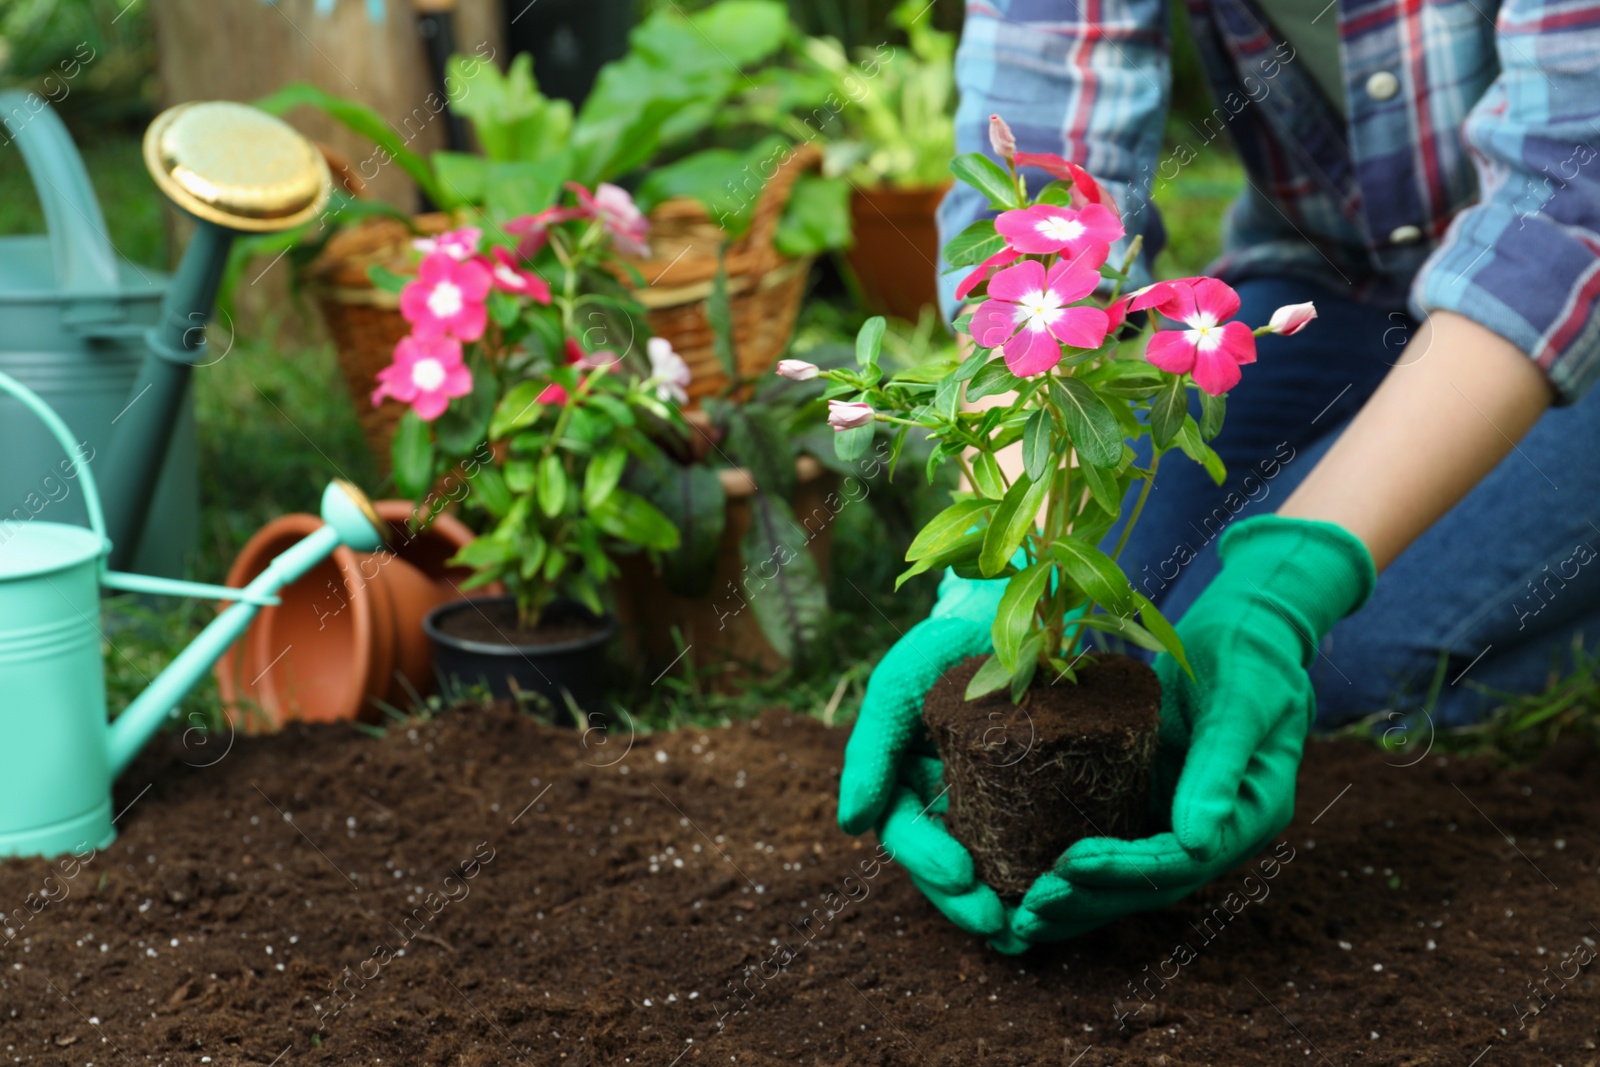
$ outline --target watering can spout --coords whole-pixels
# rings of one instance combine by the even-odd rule
[[[246,629],[262,606],[273,602],[273,595],[311,570],[341,544],[359,551],[374,551],[382,545],[381,530],[386,528],[362,490],[347,481],[335,480],[326,487],[321,504],[322,525],[273,561],[238,594],[239,599],[221,612],[111,724],[108,735],[108,756],[112,777],[120,774],[174,711],[187,693]]]

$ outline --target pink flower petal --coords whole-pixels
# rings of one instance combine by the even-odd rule
[[[1197,349],[1183,331],[1158,331],[1152,335],[1147,345],[1145,357],[1148,362],[1160,369],[1175,374],[1189,373],[1196,365]]]
[[[1097,182],[1081,167],[1074,163],[1066,162],[1065,166],[1073,186],[1074,196],[1081,196],[1087,204],[1111,204],[1110,198],[1105,196]]]
[[[1061,261],[1051,268],[1046,278],[1046,287],[1066,304],[1087,297],[1097,286],[1100,280],[1098,269],[1077,261]]]
[[[1004,357],[1007,365],[1013,374],[1019,377],[1027,377],[1048,371],[1059,363],[1062,357],[1060,346],[1048,332],[1023,329],[1004,344]]]
[[[1014,305],[991,299],[984,302],[975,313],[969,324],[969,332],[980,347],[993,348],[1005,342],[1016,329]]]
[[[425,421],[432,421],[442,415],[449,405],[449,398],[441,392],[436,391],[418,395],[411,405],[417,416]]]
[[[1038,232],[1039,219],[1034,213],[1035,208],[1010,210],[1002,213],[995,220],[996,230],[1006,239],[1009,246],[1016,251],[1026,253],[1039,253],[1055,251],[1059,243],[1044,240]]]
[[[1125,232],[1122,223],[1110,209],[1097,203],[1091,203],[1077,213],[1077,220],[1084,225],[1087,235],[1091,238],[1109,243],[1121,238]]]
[[[1238,383],[1242,375],[1239,365],[1219,348],[1206,352],[1198,352],[1196,362],[1192,372],[1196,385],[1205,392],[1213,396],[1218,396],[1227,393]]]
[[[1016,250],[1008,247],[986,259],[964,278],[955,291],[955,300],[963,300],[997,268],[1014,262],[1020,255]]]
[[[1050,332],[1061,343],[1084,349],[1096,348],[1103,344],[1109,329],[1109,318],[1104,310],[1094,307],[1084,306],[1067,308],[1051,327]]]
[[[1219,348],[1237,363],[1242,364],[1254,363],[1257,359],[1256,340],[1254,333],[1244,322],[1231,321],[1223,325],[1223,340]]]
[[[1026,260],[997,272],[990,279],[988,289],[989,297],[1016,302],[1027,294],[1041,291],[1046,285],[1046,276],[1044,267],[1036,261]]]
[[[1015,162],[1018,167],[1036,167],[1045,171],[1060,180],[1071,181],[1073,177],[1069,164],[1060,156],[1053,153],[1016,153]]]
[[[1214,278],[1197,278],[1192,285],[1194,304],[1199,311],[1212,315],[1219,324],[1236,314],[1240,306],[1240,301],[1236,292],[1224,282]]]

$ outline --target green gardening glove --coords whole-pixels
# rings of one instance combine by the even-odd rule
[[[1155,661],[1164,694],[1154,776],[1155,802],[1170,806],[1172,831],[1135,841],[1093,837],[1073,844],[1053,871],[1043,874],[1007,918],[1007,928],[991,942],[1002,951],[1020,951],[1030,944],[1072,937],[1128,913],[1164,907],[1246,861],[1286,827],[1292,817],[1296,775],[1315,707],[1308,669],[1332,626],[1367,602],[1376,578],[1370,553],[1354,535],[1332,523],[1264,516],[1232,526],[1218,542],[1223,569],[1194,603],[1177,627],[1193,670],[1192,678],[1167,654]]]
[[[924,695],[946,671],[968,657],[992,652],[991,631],[1006,580],[965,580],[947,571],[931,616],[911,629],[888,652],[870,677],[864,701],[846,748],[839,797],[839,825],[850,835],[873,829],[920,890],[954,923],[979,936],[993,936],[1004,930],[1004,910],[995,891],[977,880],[971,855],[945,829],[941,815],[949,808],[942,781],[942,764],[920,721]]]

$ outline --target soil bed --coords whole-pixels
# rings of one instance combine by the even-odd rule
[[[629,739],[548,729],[507,710],[463,710],[375,739],[347,726],[295,727],[276,737],[238,739],[221,761],[166,738],[124,777],[114,797],[122,837],[71,874],[38,859],[0,863],[0,896],[12,930],[0,943],[0,1045],[7,1064],[127,1064],[644,1065],[1129,1065],[1594,1064],[1600,988],[1576,951],[1600,921],[1600,763],[1589,749],[1560,750],[1532,770],[1496,774],[1485,763],[1428,756],[1410,767],[1350,742],[1309,745],[1295,824],[1258,859],[1177,905],[1020,958],[1002,957],[941,919],[898,866],[836,829],[834,792],[846,732],[777,712],[754,724]],[[1548,1007],[1520,1028],[1531,982],[1544,982]]]
[[[972,854],[978,876],[1008,900],[1019,900],[1042,872],[1075,842],[1085,836],[1140,837],[1151,833],[1150,782],[1162,686],[1151,667],[1123,655],[1104,655],[1078,669],[1077,683],[1035,684],[1017,705],[1004,690],[969,702],[965,689],[987,657],[971,657],[950,670],[924,697],[924,720],[943,758],[949,793],[948,826]]]

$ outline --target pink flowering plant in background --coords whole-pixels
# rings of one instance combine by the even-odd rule
[[[857,336],[856,366],[826,371],[799,360],[784,361],[778,373],[797,380],[824,377],[837,454],[846,461],[862,455],[881,423],[892,427],[895,460],[912,434],[932,442],[927,477],[945,462],[959,465],[966,487],[913,540],[901,580],[948,566],[961,576],[1007,581],[993,630],[994,651],[970,683],[969,699],[1006,689],[1019,701],[1035,677],[1074,680],[1080,640],[1087,630],[1102,630],[1187,663],[1175,629],[1128,579],[1117,562],[1166,456],[1175,450],[1202,466],[1219,485],[1226,473],[1210,442],[1222,427],[1226,396],[1256,359],[1256,337],[1264,333],[1294,334],[1316,318],[1310,303],[1280,308],[1264,327],[1238,322],[1239,297],[1224,281],[1206,277],[1165,280],[1133,292],[1124,291],[1139,245],[1137,237],[1114,262],[1111,249],[1125,234],[1116,204],[1082,168],[1055,155],[1018,153],[1010,128],[998,115],[991,120],[991,147],[1004,165],[976,152],[953,160],[951,172],[986,196],[997,216],[976,222],[946,244],[945,260],[963,274],[956,293],[968,308],[955,325],[970,341],[970,354],[886,376],[878,365],[885,320],[870,319]],[[1010,477],[996,457],[1007,448],[1020,448],[1023,471]],[[1041,168],[1053,179],[1031,194],[1019,169]],[[1128,510],[1117,544],[1106,546],[1107,534]],[[1143,437],[1151,442],[1145,462],[1131,445]]]
[[[395,294],[410,331],[396,346],[392,363],[377,373],[371,402],[407,405],[393,441],[392,466],[397,489],[419,501],[418,521],[457,501],[482,535],[463,549],[457,561],[479,569],[471,585],[503,582],[517,598],[523,626],[536,627],[545,608],[559,599],[573,600],[599,614],[604,586],[618,573],[613,556],[629,551],[670,552],[679,545],[679,530],[658,507],[623,484],[630,461],[657,457],[658,442],[687,432],[677,405],[685,400],[690,371],[666,339],[650,336],[643,312],[621,280],[631,276],[618,255],[648,252],[648,223],[624,189],[603,183],[594,191],[570,182],[549,207],[494,223],[487,219],[414,241],[416,271],[404,276],[373,267],[373,281]],[[437,491],[454,474],[464,493]]]

